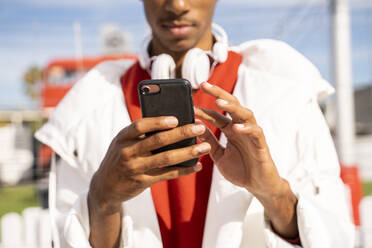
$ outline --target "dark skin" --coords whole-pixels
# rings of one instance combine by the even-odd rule
[[[176,1],[172,0],[143,0],[144,8],[147,20],[152,30],[153,38],[151,45],[152,56],[166,53],[172,56],[176,64],[176,71],[177,77],[181,77],[181,68],[184,57],[188,50],[195,47],[201,48],[203,50],[211,50],[213,43],[213,37],[211,34],[211,26],[216,0],[180,0]],[[185,29],[177,32],[177,27]]]
[[[210,153],[209,154],[225,178],[234,184],[245,188],[255,196],[262,204],[275,230],[284,237],[292,238],[298,235],[296,215],[296,208],[297,200],[286,181],[280,177],[271,156],[262,130],[257,123],[252,112],[240,105],[237,99],[225,91],[215,86],[203,82],[201,89],[206,93],[216,98],[215,104],[218,108],[230,114],[230,119],[212,110],[196,108],[195,112],[198,117],[210,122],[217,127],[226,135],[228,142],[227,147],[222,147],[216,138],[202,122],[181,127],[177,127],[177,119],[173,117],[144,118],[134,122],[122,130],[113,140],[99,168],[92,178],[88,195],[88,205],[91,230],[89,240],[93,247],[119,247],[120,238],[122,213],[120,208],[122,203],[136,196],[155,183],[176,178],[199,171],[203,168],[200,163],[188,168],[178,168],[168,166],[184,161]],[[196,47],[206,50],[211,50],[213,43],[213,37],[211,31],[211,26],[216,0],[143,0],[147,20],[153,32],[153,39],[151,43],[151,49],[152,55],[166,53],[172,56],[176,63],[177,76],[179,77],[184,56],[190,48]],[[198,137],[203,142],[193,146],[152,155],[150,151],[155,149],[191,137]],[[145,138],[144,134],[151,131],[160,131],[153,136]]]

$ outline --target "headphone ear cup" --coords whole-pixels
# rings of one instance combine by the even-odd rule
[[[151,78],[154,79],[166,79],[175,78],[175,71],[176,67],[175,63],[173,59],[170,55],[166,54],[161,54],[156,57],[151,66]]]
[[[210,68],[210,62],[209,58],[206,53],[202,49],[198,48],[193,48],[188,51],[184,59],[182,67],[182,76],[188,80],[189,80],[193,89],[198,89],[200,84],[201,83],[208,80],[209,76]]]
[[[215,60],[220,63],[224,63],[227,59],[228,55],[228,47],[226,43],[224,42],[218,42],[214,44],[213,49],[213,56],[214,60]]]

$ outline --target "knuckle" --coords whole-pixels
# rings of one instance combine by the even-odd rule
[[[135,187],[141,188],[146,187],[147,182],[146,178],[142,175],[138,175],[138,176],[132,178],[132,183],[133,183]]]
[[[155,124],[157,127],[162,127],[164,126],[166,122],[165,123],[166,117],[158,117],[157,119],[156,117]]]
[[[121,156],[124,161],[127,161],[131,158],[132,154],[131,150],[128,148],[123,148],[121,151]]]
[[[256,126],[255,128],[255,132],[258,136],[259,135],[263,134],[263,130],[260,126]]]
[[[128,130],[130,126],[129,124],[128,126],[126,126],[119,131],[115,138],[120,139],[121,135],[122,136],[126,137],[125,136],[128,132]]]
[[[184,137],[188,137],[191,135],[189,134],[193,132],[191,131],[192,125],[188,126],[182,126],[179,130],[179,132],[180,136]]]
[[[199,145],[195,145],[193,146],[188,148],[187,153],[188,157],[190,158],[194,158],[203,153],[201,150],[197,149],[194,149]]]
[[[173,179],[174,178],[176,178],[180,176],[180,171],[179,170],[175,170],[169,173],[169,177]]]
[[[163,155],[159,161],[159,164],[162,165],[170,165],[168,164],[172,163],[173,159],[172,158],[172,154],[169,152],[168,152],[164,154]]]
[[[135,165],[131,163],[127,163],[126,166],[126,170],[129,175],[133,175],[136,174],[136,167]]]
[[[141,130],[141,125],[142,127],[141,122],[142,121],[138,120],[134,122],[133,122],[132,126],[133,128],[136,132],[140,132]]]
[[[151,141],[153,144],[158,146],[163,145],[165,139],[165,135],[160,133],[156,134],[155,134],[151,136]]]
[[[194,168],[190,167],[189,168],[185,168],[182,172],[183,175],[186,175],[191,173],[194,172]]]
[[[234,104],[239,103],[239,101],[237,97],[236,96],[232,96],[232,102],[236,103]]]
[[[246,113],[249,118],[255,117],[254,116],[253,112],[249,109],[245,108]]]
[[[182,168],[182,169],[178,171],[178,176],[182,176],[187,175],[194,171],[195,170],[191,167],[187,167],[189,168]]]

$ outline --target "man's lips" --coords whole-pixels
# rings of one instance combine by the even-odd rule
[[[165,23],[161,26],[170,32],[174,35],[179,36],[184,36],[190,33],[194,27],[194,25],[188,24],[181,24],[169,23]]]

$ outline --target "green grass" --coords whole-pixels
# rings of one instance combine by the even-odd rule
[[[35,185],[29,184],[25,185],[22,185],[6,187],[0,187],[0,218],[5,214],[10,212],[14,212],[21,213],[25,208],[35,206],[40,206],[39,201]],[[367,182],[363,182],[363,189],[364,195],[372,195],[372,180]]]
[[[25,208],[35,206],[40,206],[39,201],[35,185],[24,185],[5,187],[0,187],[0,218],[5,214],[9,212],[14,212],[21,213]]]
[[[368,181],[370,182],[363,182],[363,192],[365,196],[368,195],[372,195],[372,181]]]

